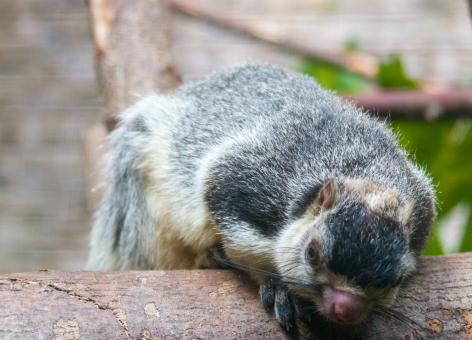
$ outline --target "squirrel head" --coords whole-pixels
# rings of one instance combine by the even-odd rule
[[[371,309],[377,306],[387,307],[394,302],[397,291],[403,279],[415,270],[416,258],[409,248],[410,235],[412,234],[415,201],[405,201],[394,188],[382,188],[369,181],[357,179],[330,178],[321,188],[302,216],[285,229],[277,243],[281,250],[289,247],[289,251],[277,251],[276,263],[283,277],[287,277],[292,290],[301,297],[315,303],[319,312],[330,320],[340,323],[361,323]],[[289,263],[297,263],[301,265],[294,266]]]

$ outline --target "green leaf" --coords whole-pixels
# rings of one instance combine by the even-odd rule
[[[394,55],[387,60],[379,63],[379,67],[377,76],[379,85],[384,88],[394,88],[413,89],[417,89],[420,87],[413,80],[406,75],[402,62],[399,56]]]

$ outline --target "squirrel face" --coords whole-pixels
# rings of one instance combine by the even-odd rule
[[[306,300],[313,302],[320,313],[330,320],[344,324],[361,323],[374,307],[387,307],[393,303],[399,287],[404,277],[410,274],[415,268],[415,258],[408,249],[412,225],[411,221],[414,201],[401,204],[397,191],[383,191],[375,185],[364,180],[348,180],[339,182],[333,178],[324,185],[302,218],[286,228],[278,242],[279,247],[286,250],[289,244],[289,251],[277,251],[276,261],[279,271],[287,280],[293,292]],[[301,265],[289,265],[297,263]]]

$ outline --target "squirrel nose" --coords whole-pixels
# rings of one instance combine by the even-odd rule
[[[329,287],[325,287],[323,294],[323,299],[324,309],[327,314],[327,317],[339,323],[355,323],[360,322],[366,307],[366,300],[364,297],[357,294]]]

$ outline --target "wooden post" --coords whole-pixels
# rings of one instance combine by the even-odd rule
[[[246,276],[231,270],[98,272],[74,272],[46,271],[0,275],[0,339],[220,339],[317,339],[322,340],[383,339],[387,340],[408,339],[472,339],[472,253],[421,259],[420,273],[404,284],[394,309],[400,316],[396,319],[376,315],[366,324],[356,327],[342,327],[319,320],[314,315],[311,325],[301,322],[289,333],[279,326],[272,311],[265,311],[260,300],[257,287]]]
[[[107,132],[112,131],[118,122],[117,115],[134,103],[142,96],[149,94],[162,93],[168,93],[177,86],[181,84],[181,79],[174,69],[174,63],[171,48],[171,16],[167,0],[89,0],[89,6],[96,57],[96,70],[102,104],[103,118],[106,128],[101,124],[95,126],[88,131],[84,139],[86,182],[87,180],[87,202],[90,215],[96,210],[107,184],[105,164],[105,155],[108,149],[106,141]]]
[[[116,0],[112,1],[102,0],[89,0],[92,23],[92,29],[96,53],[96,66],[100,92],[103,103],[104,116],[108,131],[112,131],[117,122],[117,115],[136,101],[141,95],[160,93],[166,93],[182,83],[180,77],[174,70],[174,63],[171,48],[171,15],[166,0]]]

